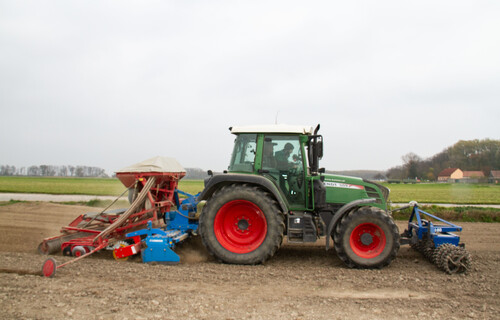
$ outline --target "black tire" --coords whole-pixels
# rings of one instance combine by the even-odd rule
[[[209,199],[203,209],[199,222],[199,230],[203,244],[212,255],[222,262],[234,264],[257,264],[262,263],[273,256],[281,245],[285,229],[284,216],[275,200],[266,192],[256,187],[243,184],[233,184],[221,188]],[[240,242],[232,241],[235,237]]]
[[[396,256],[400,246],[399,241],[399,231],[392,218],[387,215],[384,211],[374,207],[361,207],[346,214],[336,226],[333,236],[335,245],[335,249],[339,257],[348,267],[355,268],[381,268],[390,264]]]

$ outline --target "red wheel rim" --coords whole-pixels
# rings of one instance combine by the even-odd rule
[[[263,213],[257,205],[249,201],[243,200],[233,200],[223,205],[219,210],[215,218],[214,225],[215,236],[220,244],[226,249],[234,253],[242,254],[251,252],[258,248],[263,242],[267,233],[267,221]]]
[[[350,246],[354,253],[362,258],[370,259],[379,256],[383,251],[386,245],[386,237],[384,232],[378,225],[371,223],[364,223],[355,227],[350,236]]]
[[[52,277],[55,273],[56,267],[56,263],[54,259],[52,258],[48,258],[44,263],[42,267],[42,272],[43,276],[48,277]]]
[[[72,253],[75,257],[79,257],[87,253],[89,251],[87,251],[88,249],[82,246],[76,246],[72,248]]]

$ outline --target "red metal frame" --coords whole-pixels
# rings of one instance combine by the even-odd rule
[[[117,173],[117,178],[128,188],[134,186],[136,183],[144,186],[150,177],[156,177],[155,184],[150,189],[147,195],[146,202],[149,200],[151,207],[132,214],[123,224],[108,235],[103,237],[99,236],[100,232],[115,222],[120,216],[120,214],[103,214],[97,219],[94,217],[87,217],[83,214],[79,216],[67,226],[61,228],[62,235],[44,239],[45,242],[75,234],[82,233],[81,237],[70,239],[61,244],[61,249],[64,250],[69,247],[70,253],[77,246],[82,246],[91,252],[97,251],[108,246],[110,240],[121,240],[125,239],[125,234],[141,228],[141,226],[145,225],[150,221],[156,226],[159,222],[159,216],[169,211],[174,204],[174,192],[177,187],[179,180],[186,174],[181,172],[153,172],[143,173],[128,172],[124,173]],[[86,222],[88,224],[80,227],[78,227]]]

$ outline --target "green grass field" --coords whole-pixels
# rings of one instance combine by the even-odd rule
[[[120,195],[125,189],[118,179],[90,178],[72,178],[50,177],[0,177],[0,192],[25,193],[65,194],[100,195]]]
[[[404,203],[413,200],[424,203],[480,204],[500,204],[500,185],[486,184],[479,185],[467,184],[386,184],[391,190],[391,201],[397,203]],[[0,177],[0,192],[27,193],[68,194],[99,195],[119,196],[125,189],[118,179],[82,178],[38,177]],[[203,187],[203,181],[199,180],[181,180],[178,188],[192,194],[202,191]]]
[[[385,184],[391,191],[390,199],[396,203],[405,203],[413,200],[424,203],[440,203],[463,204],[500,204],[500,185],[488,184],[400,184]]]
[[[95,178],[74,178],[52,177],[0,177],[0,192],[21,193],[65,194],[98,195],[104,195],[117,196],[124,192],[125,188],[121,182],[117,179]],[[195,194],[203,190],[203,181],[199,180],[181,180],[179,184],[179,189],[189,193]]]

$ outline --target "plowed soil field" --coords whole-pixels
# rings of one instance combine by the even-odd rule
[[[276,256],[263,265],[253,266],[226,265],[211,259],[196,237],[175,248],[181,256],[181,264],[173,266],[142,264],[140,257],[121,262],[115,261],[109,251],[101,252],[58,270],[55,278],[46,278],[36,275],[46,257],[36,253],[37,246],[43,238],[57,235],[61,226],[71,222],[77,215],[93,210],[86,207],[70,206],[40,202],[14,204],[0,207],[0,307],[2,319],[422,319],[500,319],[500,233],[498,224],[474,223],[460,223],[465,228],[461,235],[474,260],[472,270],[467,274],[450,276],[439,270],[418,253],[406,246],[401,247],[397,258],[390,266],[380,270],[355,270],[346,268],[332,251],[325,251],[323,242],[307,245],[284,244]],[[71,258],[55,255],[56,262],[63,263]],[[398,222],[401,232],[405,223]]]

